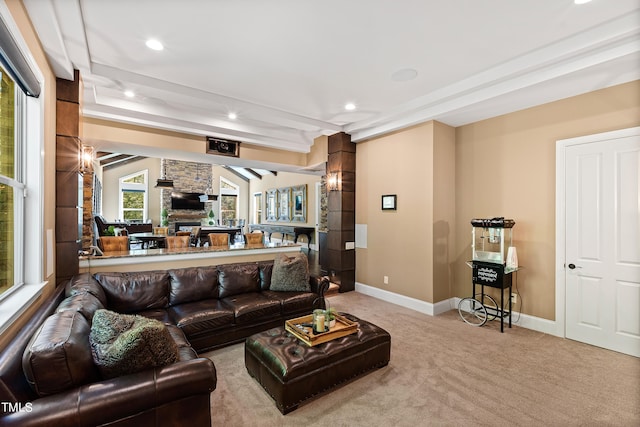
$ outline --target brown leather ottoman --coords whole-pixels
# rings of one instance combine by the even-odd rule
[[[245,342],[245,365],[249,374],[256,379],[275,401],[277,407],[284,414],[295,410],[300,403],[316,395],[327,392],[340,384],[373,370],[387,365],[390,359],[390,335],[384,330],[370,323],[348,314],[343,314],[346,318],[359,323],[359,332],[312,347],[307,346],[280,326],[248,337]]]

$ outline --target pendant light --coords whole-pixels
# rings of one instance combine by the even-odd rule
[[[156,182],[155,188],[165,188],[169,189],[174,187],[174,183],[173,180],[169,179],[166,178],[166,162],[163,161],[163,178],[161,178],[157,179],[157,184]]]

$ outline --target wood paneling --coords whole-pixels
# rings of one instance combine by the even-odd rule
[[[80,172],[82,143],[79,139],[80,129],[80,77],[77,69],[74,73],[74,81],[60,79],[56,80],[56,202],[56,280],[59,284],[79,271],[78,251],[81,247],[82,228],[82,176]]]
[[[326,265],[322,264],[322,269],[329,272],[333,279],[340,283],[340,292],[355,290],[355,249],[346,250],[346,242],[355,242],[355,145],[351,141],[350,135],[343,133],[339,133],[328,137],[328,149],[327,174],[337,174],[340,178],[339,190],[329,191],[327,205],[328,209],[327,218],[327,225],[328,229],[326,247]]]

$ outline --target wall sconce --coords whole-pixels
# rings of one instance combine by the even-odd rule
[[[327,185],[328,191],[340,191],[341,189],[341,180],[339,176],[339,173],[335,172],[331,173],[327,173]]]
[[[94,158],[94,151],[93,147],[89,146],[84,146],[83,144],[82,149],[82,171],[84,172],[92,170],[92,166]]]

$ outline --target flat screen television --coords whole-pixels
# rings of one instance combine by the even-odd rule
[[[200,197],[201,193],[174,192],[173,192],[171,194],[171,208],[174,210],[204,210],[205,206],[203,202],[200,201]]]

